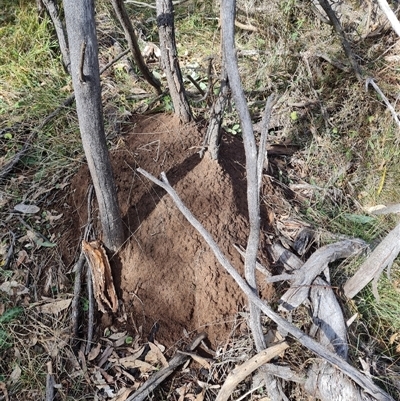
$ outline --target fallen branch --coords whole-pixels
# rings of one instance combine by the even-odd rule
[[[400,23],[392,9],[390,7],[386,0],[377,0],[378,3],[383,13],[385,14],[389,21],[393,29],[399,37],[400,35]]]
[[[166,178],[165,173],[161,173],[162,182],[144,170],[140,168],[136,170],[157,185],[164,189],[170,195],[177,207],[189,222],[201,235],[212,250],[217,259],[223,267],[232,277],[246,296],[268,317],[284,330],[290,334],[301,344],[317,355],[324,359],[340,370],[368,393],[372,395],[377,401],[394,401],[394,399],[383,390],[374,384],[372,380],[363,374],[340,357],[327,349],[302,331],[294,325],[283,318],[275,312],[263,301],[254,293],[252,289],[229,262],[216,243],[210,234],[192,214],[179,197]],[[133,401],[132,397],[129,401]]]
[[[247,361],[242,364],[234,369],[230,372],[217,397],[215,401],[227,401],[230,396],[238,384],[257,369],[272,359],[281,354],[281,353],[290,346],[285,342],[281,342],[270,347],[260,352]]]
[[[376,284],[380,275],[387,265],[389,269],[400,252],[400,224],[398,224],[382,241],[360,267],[356,273],[348,280],[344,286],[344,292],[347,298],[351,299],[367,285],[372,280],[374,280]],[[377,291],[374,291],[377,298],[379,297]]]
[[[323,272],[328,266],[328,264],[338,259],[346,258],[357,255],[366,245],[364,241],[354,239],[352,240],[345,240],[319,248],[318,250],[314,252],[303,266],[293,274],[293,279],[290,287],[280,299],[281,306],[279,308],[280,310],[285,309],[289,311],[299,306],[308,296],[311,285],[315,278]]]
[[[146,399],[154,390],[156,388],[175,371],[178,367],[182,365],[191,358],[190,356],[182,353],[177,353],[169,362],[168,366],[163,368],[156,373],[147,380],[136,392],[126,399],[126,401],[142,401]],[[195,350],[200,343],[206,338],[206,334],[202,333],[194,339],[190,345],[187,350],[190,352]]]

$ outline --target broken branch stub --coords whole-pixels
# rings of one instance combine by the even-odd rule
[[[347,298],[351,299],[375,278],[377,280],[386,266],[391,266],[394,260],[400,252],[400,224],[398,224],[382,241],[359,268],[357,272],[348,280],[344,286],[344,292]]]
[[[352,239],[350,240],[345,240],[322,247],[312,254],[311,256],[303,266],[293,274],[294,278],[289,289],[286,292],[280,299],[281,306],[278,308],[281,310],[292,310],[299,306],[308,296],[311,284],[318,275],[322,273],[324,269],[328,267],[328,264],[336,260],[346,258],[357,255],[359,253],[366,247],[366,243],[364,241],[357,239]]]

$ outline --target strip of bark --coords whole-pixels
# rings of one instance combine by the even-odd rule
[[[124,4],[122,0],[112,0],[112,4],[119,21],[123,28],[127,42],[131,52],[136,64],[146,80],[156,91],[158,95],[162,93],[161,83],[156,79],[147,66],[143,58],[134,29]]]
[[[205,137],[203,145],[203,151],[206,147],[212,160],[218,160],[220,143],[221,139],[221,128],[226,105],[228,101],[229,91],[229,83],[226,71],[224,68],[222,75],[220,83],[220,87],[218,96],[212,107],[211,111],[211,115],[209,123]]]
[[[255,294],[253,290],[248,284],[240,275],[224,255],[210,234],[194,216],[184,204],[175,191],[169,183],[164,173],[161,174],[162,182],[144,170],[140,168],[136,170],[157,185],[163,188],[171,197],[177,207],[188,221],[200,234],[210,247],[217,259],[223,267],[232,277],[246,296],[268,317],[284,330],[294,337],[301,344],[317,355],[336,367],[378,401],[395,401],[392,397],[383,390],[374,384],[371,378],[367,377],[336,354],[330,351],[299,329],[294,324],[290,323],[275,312],[263,301]]]

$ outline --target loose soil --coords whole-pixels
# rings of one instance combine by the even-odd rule
[[[155,323],[159,324],[157,339],[171,346],[189,333],[205,331],[213,345],[226,341],[237,313],[246,308],[246,299],[230,276],[226,273],[202,238],[180,213],[169,196],[135,171],[139,166],[157,177],[164,170],[171,184],[189,209],[211,234],[234,267],[243,275],[243,260],[234,248],[234,244],[245,247],[249,230],[247,209],[244,149],[240,140],[228,135],[223,138],[219,163],[198,154],[204,135],[196,124],[181,125],[169,115],[135,116],[131,124],[121,136],[111,153],[119,200],[128,239],[119,253],[111,258],[116,289],[123,305],[120,309],[126,313],[129,330],[133,333],[141,328],[144,334],[148,334]],[[71,228],[64,236],[62,253],[66,263],[71,264],[76,257],[79,247],[79,238],[87,221],[87,195],[90,178],[87,167],[83,166],[73,178],[68,202],[70,212],[64,216]],[[262,210],[262,233],[260,250],[265,249],[269,224],[267,212]],[[273,289],[266,284],[264,277],[259,277],[261,296],[270,299],[273,295]],[[270,183],[264,186],[264,196],[273,191]],[[110,324],[111,319],[102,317],[103,325]],[[260,258],[267,263],[261,251]]]

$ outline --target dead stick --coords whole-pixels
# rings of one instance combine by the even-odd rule
[[[382,99],[385,104],[390,112],[398,127],[400,128],[400,121],[394,108],[390,103],[389,101],[377,84],[375,83],[373,79],[369,77],[369,78],[366,79],[365,87],[367,92],[368,90],[368,86],[372,84],[373,87]]]
[[[280,354],[290,346],[285,342],[281,342],[270,347],[260,352],[247,361],[242,364],[231,371],[228,376],[219,392],[217,397],[215,401],[227,401],[229,397],[232,393],[238,384],[242,381],[253,372],[260,367],[272,359]]]
[[[168,364],[170,365],[162,369],[156,373],[151,377],[133,394],[125,401],[142,401],[146,399],[159,384],[160,384],[169,376],[180,366],[186,362],[191,357],[182,353],[177,353]],[[206,333],[201,333],[198,337],[197,336],[188,348],[188,351],[194,351],[197,347],[206,337]]]
[[[162,182],[144,170],[140,168],[137,171],[162,188],[169,194],[180,211],[189,222],[200,234],[211,248],[217,259],[225,269],[232,277],[246,296],[268,317],[284,330],[293,336],[301,344],[317,355],[324,359],[347,375],[356,383],[379,401],[395,401],[392,397],[383,390],[374,384],[372,380],[334,353],[330,351],[292,324],[275,312],[263,301],[254,293],[252,289],[231,264],[222,252],[210,234],[194,216],[184,204],[175,191],[169,183],[164,173],[161,174]]]
[[[268,97],[261,125],[261,135],[258,153],[257,168],[257,176],[258,194],[260,193],[262,182],[262,174],[264,166],[264,162],[267,158],[266,151],[266,145],[269,126],[273,107],[276,103],[277,99],[276,99],[274,94],[272,94]]]
[[[224,62],[237,112],[241,122],[242,134],[246,160],[247,198],[250,230],[247,243],[244,267],[246,280],[252,289],[254,294],[257,294],[256,265],[260,234],[260,215],[258,181],[257,147],[255,140],[251,118],[241,81],[236,53],[234,26],[236,7],[236,2],[233,0],[225,0],[221,2],[221,17],[222,38]],[[253,337],[257,351],[265,349],[266,345],[261,324],[261,312],[258,307],[249,300],[249,324]]]
[[[54,381],[52,363],[50,360],[48,363],[47,361],[47,367],[46,386],[46,394],[45,401],[53,401],[54,399]]]
[[[351,46],[347,39],[344,31],[338,18],[327,0],[318,0],[319,3],[324,10],[332,24],[336,32],[339,36],[341,40],[345,53],[349,60],[357,78],[361,82],[363,79],[361,70],[352,51]]]

